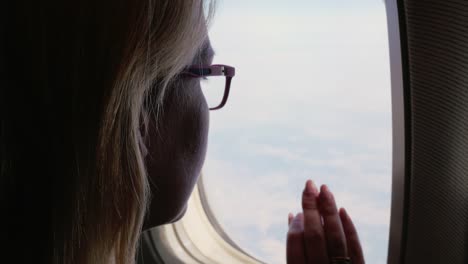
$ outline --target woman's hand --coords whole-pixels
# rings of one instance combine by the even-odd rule
[[[333,195],[326,185],[321,186],[320,194],[317,188],[311,180],[308,180],[302,196],[302,203],[303,213],[299,213],[294,217],[291,213],[289,216],[289,230],[287,236],[287,264],[319,264],[342,263],[363,264],[365,263],[362,250],[356,230],[350,217],[342,207],[338,212]],[[340,258],[349,257],[352,262],[346,262],[335,261]]]

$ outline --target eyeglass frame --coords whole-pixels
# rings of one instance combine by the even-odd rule
[[[232,78],[235,76],[235,68],[231,66],[219,64],[215,64],[210,66],[200,66],[194,65],[189,67],[181,73],[184,75],[195,78],[199,78],[215,76],[225,76],[226,78],[225,87],[222,100],[220,104],[215,107],[209,108],[209,110],[217,110],[222,108],[226,103],[229,95]]]

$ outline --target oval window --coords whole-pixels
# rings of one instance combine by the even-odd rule
[[[214,214],[226,234],[245,251],[267,263],[284,263],[288,212],[300,212],[300,195],[306,179],[312,179],[319,184],[327,184],[335,195],[338,205],[347,209],[356,224],[368,263],[386,263],[388,242],[391,182],[391,98],[388,41],[385,6],[383,1],[264,1],[225,1],[220,3],[210,31],[211,42],[216,52],[215,63],[236,66],[236,75],[232,82],[230,97],[224,109],[211,112],[208,153],[203,173],[206,196]]]

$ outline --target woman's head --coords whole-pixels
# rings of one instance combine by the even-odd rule
[[[7,235],[19,238],[25,226],[40,224],[51,227],[50,232],[35,231],[42,240],[50,239],[50,245],[44,244],[45,249],[57,263],[104,263],[110,261],[121,263],[132,263],[135,247],[149,201],[149,186],[153,186],[154,201],[170,201],[166,189],[176,185],[182,188],[173,207],[157,202],[151,204],[152,213],[148,222],[154,224],[172,220],[180,214],[183,201],[191,190],[204,158],[208,121],[206,105],[196,80],[187,80],[176,77],[186,66],[192,64],[207,38],[205,10],[203,0],[85,1],[15,1],[3,8],[1,70],[3,84],[0,97],[1,132],[0,137],[1,155],[2,201],[10,206],[8,222],[15,232]],[[148,155],[143,157],[142,150],[147,142]],[[145,159],[152,177],[147,177]],[[12,248],[25,248],[22,244],[13,244]],[[184,169],[194,171],[188,174]],[[166,208],[176,208],[172,212]]]

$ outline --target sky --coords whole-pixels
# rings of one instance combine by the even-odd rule
[[[318,185],[327,184],[335,195],[339,207],[345,207],[357,226],[367,263],[386,264],[390,210],[391,172],[391,110],[390,75],[386,18],[384,2],[379,0],[342,1],[334,0],[296,0],[284,1],[262,0],[219,0],[216,15],[210,29],[210,38],[216,53],[214,63],[236,66],[236,75],[233,80],[230,97],[224,109],[211,112],[208,152],[203,172],[209,202],[219,222],[231,238],[248,253],[268,263],[285,263],[285,248],[288,212],[300,212],[300,196],[306,180],[312,178]],[[217,81],[207,85],[217,86]]]

